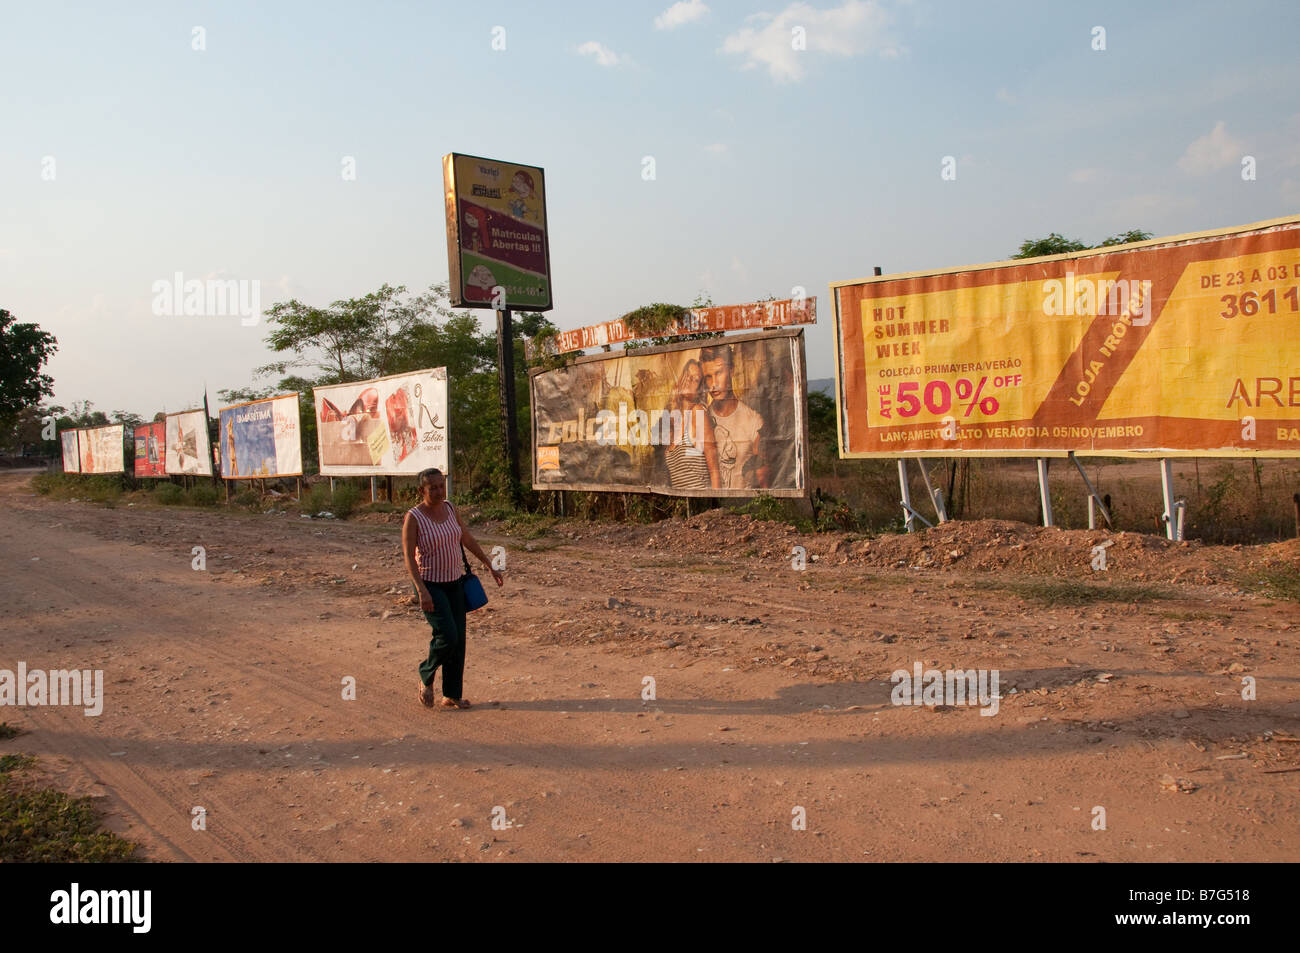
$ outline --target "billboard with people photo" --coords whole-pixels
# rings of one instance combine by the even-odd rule
[[[559,369],[533,371],[531,382],[535,489],[634,491],[698,497],[805,496],[807,487],[806,386],[802,331],[797,329],[587,356]]]

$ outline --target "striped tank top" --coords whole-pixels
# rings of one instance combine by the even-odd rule
[[[417,530],[416,559],[421,578],[426,581],[437,582],[454,582],[463,576],[463,566],[460,548],[462,532],[453,505],[446,501],[450,517],[440,522],[432,519],[417,506],[408,511],[415,519]]]

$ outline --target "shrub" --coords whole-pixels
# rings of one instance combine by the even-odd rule
[[[174,483],[166,482],[159,485],[152,494],[155,501],[161,505],[172,506],[185,502],[185,492],[180,486]]]
[[[260,495],[250,488],[247,487],[237,492],[231,500],[231,505],[252,510],[259,510],[261,506],[261,499]]]
[[[218,504],[221,495],[218,489],[210,484],[199,483],[189,490],[187,496],[191,505],[200,506],[214,506]]]
[[[359,501],[360,493],[354,485],[345,482],[337,485],[333,497],[331,504],[328,508],[337,518],[345,519],[353,513]]]
[[[328,483],[319,483],[310,487],[309,491],[300,498],[300,508],[306,513],[313,515],[323,511],[330,511],[331,501]]]

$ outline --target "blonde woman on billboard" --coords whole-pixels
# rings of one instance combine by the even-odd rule
[[[681,427],[672,429],[672,442],[666,454],[671,486],[675,489],[704,489],[720,486],[720,478],[717,449],[712,426],[709,422],[703,383],[703,373],[699,361],[691,358],[685,365],[671,397],[668,411],[680,413]]]

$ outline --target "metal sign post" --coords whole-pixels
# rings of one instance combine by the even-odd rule
[[[1048,480],[1048,458],[1037,458],[1037,469],[1043,524],[1046,528],[1054,526],[1050,496],[1050,490]]]
[[[1164,507],[1162,521],[1166,528],[1167,537],[1171,540],[1179,541],[1183,539],[1183,520],[1186,503],[1181,500],[1174,500],[1172,461],[1169,457],[1160,460],[1161,468],[1161,478]]]
[[[1099,509],[1108,526],[1114,528],[1109,512],[1102,499],[1097,493],[1086,473],[1082,465],[1078,460],[1074,452],[1070,450],[1069,458],[1074,464],[1084,482],[1089,494],[1088,501],[1088,523],[1089,529],[1095,529],[1095,513]]]

